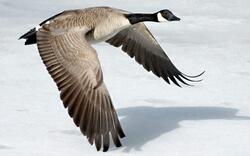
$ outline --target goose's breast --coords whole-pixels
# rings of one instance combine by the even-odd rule
[[[106,19],[102,21],[98,24],[96,26],[93,30],[92,33],[92,37],[94,41],[99,42],[104,41],[109,39],[115,35],[120,31],[130,26],[129,20],[125,17],[121,15],[119,16],[110,16],[106,18]]]

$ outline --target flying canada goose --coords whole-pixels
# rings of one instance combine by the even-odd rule
[[[152,71],[156,76],[161,77],[168,83],[171,81],[178,86],[180,86],[177,80],[184,84],[189,85],[184,80],[194,82],[193,78],[199,77],[202,73],[196,76],[188,76],[179,71],[173,64],[148,29],[142,22],[147,21],[159,22],[168,21],[179,21],[180,19],[168,10],[164,10],[151,14],[135,14],[126,11],[108,7],[93,7],[80,10],[72,10],[64,11],[44,21],[38,26],[20,37],[20,39],[26,39],[25,45],[33,44],[37,43],[39,53],[49,73],[57,85],[60,92],[60,97],[77,127],[80,127],[81,132],[85,135],[92,146],[94,142],[98,152],[103,146],[103,151],[107,151],[110,143],[110,133],[117,148],[121,146],[120,138],[125,137],[109,94],[107,89],[103,81],[103,75],[96,51],[90,44],[104,41],[116,47],[122,46],[122,50],[126,52],[132,59],[132,57],[148,71]]]

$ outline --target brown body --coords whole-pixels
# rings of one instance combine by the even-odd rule
[[[42,22],[37,30],[33,29],[19,38],[27,39],[25,44],[32,44],[37,43],[40,55],[49,73],[57,85],[63,103],[69,114],[73,119],[76,126],[80,127],[81,132],[86,136],[91,144],[95,143],[97,150],[99,151],[103,145],[103,151],[107,151],[110,144],[110,134],[114,143],[117,147],[121,146],[120,139],[125,136],[120,124],[110,96],[103,80],[103,75],[96,51],[90,44],[93,43],[104,41],[116,47],[122,46],[122,50],[126,52],[131,58],[133,58],[147,70],[153,72],[156,76],[161,77],[168,83],[170,83],[169,79],[177,85],[180,86],[177,81],[187,84],[183,79],[191,81],[190,78],[193,78],[182,73],[175,67],[148,29],[141,21],[157,20],[160,16],[161,19],[165,17],[169,20],[180,20],[169,11],[164,10],[155,14],[131,14],[122,10],[106,7],[96,7],[79,10],[71,10],[60,13]]]

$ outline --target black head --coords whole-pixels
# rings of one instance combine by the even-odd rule
[[[170,11],[166,9],[164,10],[162,10],[157,13],[157,18],[159,22],[166,21],[166,20],[169,21],[181,21],[179,20],[181,19],[176,16]]]

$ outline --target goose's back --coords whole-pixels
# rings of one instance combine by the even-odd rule
[[[103,41],[108,39],[115,35],[116,33],[130,25],[129,21],[127,20],[122,12],[116,9],[108,7],[94,7],[90,8],[64,11],[48,19],[41,23],[41,26],[48,30],[61,34],[60,33],[67,31],[71,31],[76,29],[80,29],[84,28],[89,30],[90,33],[88,34],[87,38],[88,40]]]

